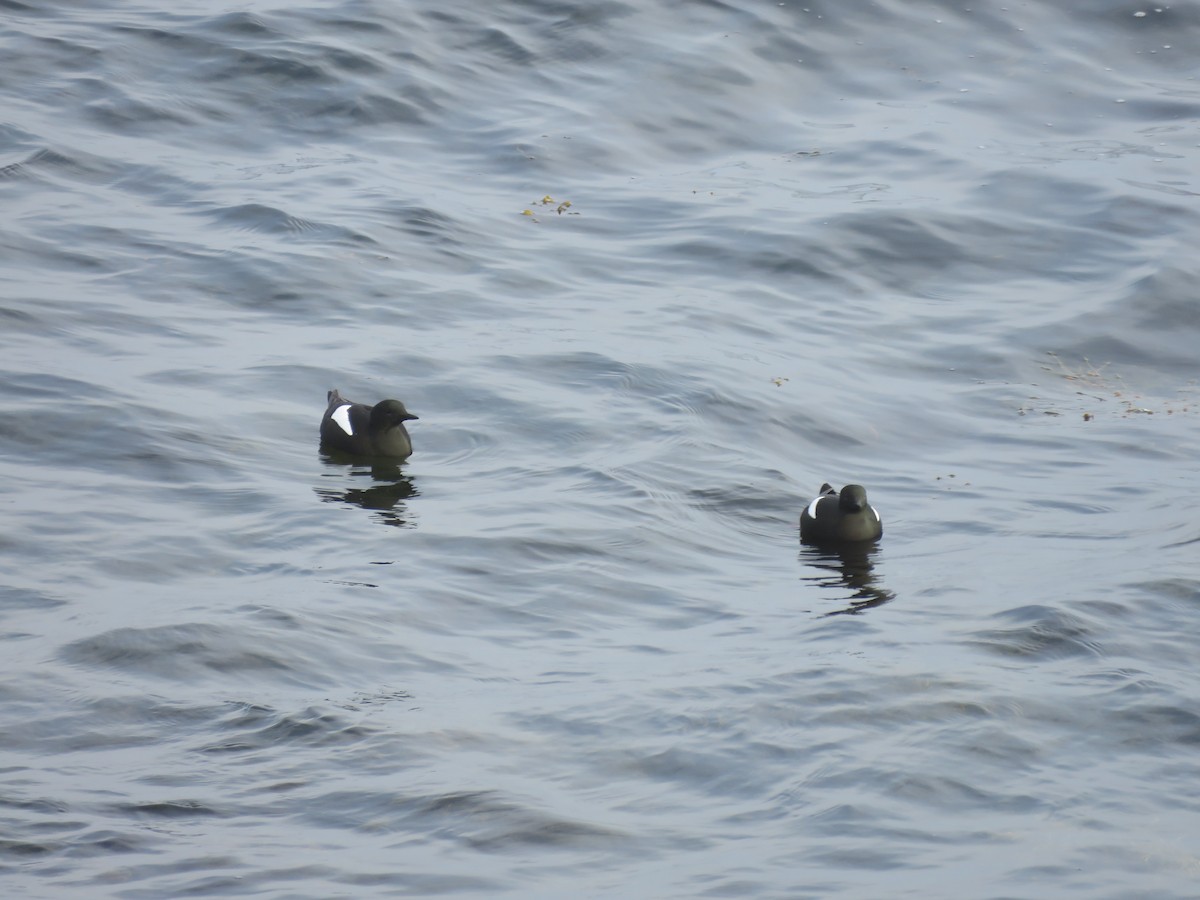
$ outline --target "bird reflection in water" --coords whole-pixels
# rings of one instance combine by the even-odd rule
[[[376,517],[384,524],[399,527],[414,527],[415,523],[410,517],[404,501],[419,494],[410,477],[404,475],[400,465],[389,461],[377,461],[365,466],[360,458],[348,457],[335,452],[321,453],[327,464],[338,467],[338,472],[325,473],[326,477],[344,478],[347,473],[346,466],[350,466],[348,473],[351,477],[360,477],[369,480],[364,487],[338,488],[315,488],[317,495],[325,502],[341,502],[362,507],[375,513]]]
[[[810,546],[801,548],[801,560],[814,569],[818,570],[821,574],[804,576],[804,580],[822,587],[843,592],[848,588],[851,592],[845,608],[835,610],[824,615],[860,614],[868,609],[882,605],[894,599],[895,594],[880,585],[878,577],[874,573],[871,558],[879,549],[879,545],[861,543],[827,546]]]

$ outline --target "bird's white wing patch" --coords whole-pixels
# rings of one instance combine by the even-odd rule
[[[353,435],[353,429],[350,420],[350,411],[351,407],[348,403],[339,407],[332,412],[330,418],[344,430],[347,435]]]
[[[812,501],[807,509],[807,513],[810,518],[815,519],[817,515],[817,508],[820,501],[824,499],[824,495],[817,497]]]

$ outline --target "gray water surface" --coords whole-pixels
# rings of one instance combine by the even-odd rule
[[[0,3],[0,888],[14,898],[327,897],[1192,898],[1200,875],[1200,644],[1200,419],[1196,403],[1200,221],[1200,14],[1193,5],[864,3],[383,3]],[[316,429],[329,387],[363,403],[398,396],[415,412],[413,457],[402,466],[346,464],[319,454]],[[886,524],[879,546],[842,553],[799,546],[798,514],[823,481],[865,483]]]

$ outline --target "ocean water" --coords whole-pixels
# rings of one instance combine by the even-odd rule
[[[21,898],[328,897],[1193,898],[1200,882],[1200,520],[1200,309],[1200,12],[1194,4],[879,2],[317,2],[0,2],[0,892]],[[331,386],[364,403],[399,396],[419,417],[404,465],[350,465],[320,455],[316,428]],[[800,547],[797,516],[823,482],[865,484],[886,525],[879,545],[844,553]]]

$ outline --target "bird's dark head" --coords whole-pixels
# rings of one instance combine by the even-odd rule
[[[839,493],[839,508],[845,512],[860,512],[868,507],[867,495],[864,487],[856,484],[845,485]]]
[[[374,406],[371,413],[371,423],[373,428],[392,428],[409,420],[415,420],[419,417],[409,412],[403,403],[397,400],[390,399],[382,401]]]

